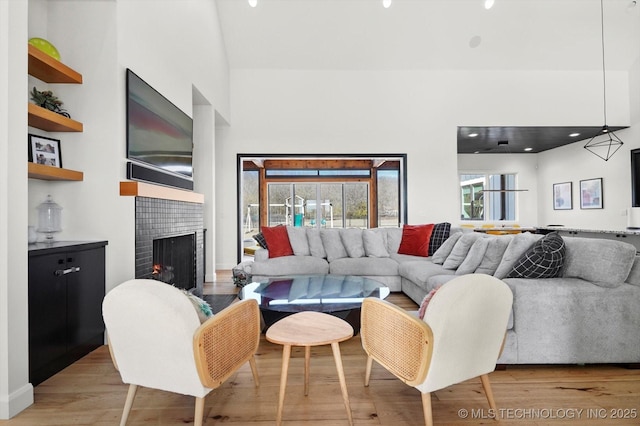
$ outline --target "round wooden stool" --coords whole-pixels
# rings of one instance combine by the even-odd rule
[[[273,343],[283,345],[283,352],[279,399],[277,413],[277,426],[281,425],[284,399],[287,380],[289,360],[292,346],[301,346],[305,347],[304,378],[304,394],[308,395],[309,380],[310,350],[311,346],[331,345],[345,406],[350,426],[353,422],[339,346],[339,342],[350,339],[353,335],[353,328],[346,322],[339,318],[328,314],[311,311],[304,311],[286,317],[275,323],[267,330],[266,339]]]

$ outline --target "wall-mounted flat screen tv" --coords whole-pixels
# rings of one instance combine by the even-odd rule
[[[192,163],[193,147],[193,122],[191,118],[132,71],[127,68],[127,155],[129,159],[177,176],[188,179],[192,179],[193,171]]]

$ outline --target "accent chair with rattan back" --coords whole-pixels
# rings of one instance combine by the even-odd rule
[[[513,294],[507,285],[497,278],[482,274],[471,274],[457,277],[443,285],[430,300],[423,320],[388,302],[370,297],[363,301],[361,316],[361,338],[363,347],[368,356],[365,377],[365,386],[369,385],[372,366],[374,360],[405,383],[418,389],[421,393],[426,426],[432,425],[431,392],[477,377],[481,379],[490,407],[497,413],[488,374],[495,370],[496,362],[502,350],[513,298]]]
[[[255,300],[245,300],[231,305],[201,324],[193,304],[183,292],[172,286],[155,280],[137,279],[120,284],[106,295],[103,302],[103,316],[108,334],[109,346],[115,367],[120,373],[123,382],[130,385],[120,425],[126,424],[138,386],[162,390],[196,397],[194,424],[201,425],[203,421],[204,399],[209,392],[218,387],[245,363],[249,361],[256,386],[258,386],[258,376],[254,358],[260,339],[260,313]]]

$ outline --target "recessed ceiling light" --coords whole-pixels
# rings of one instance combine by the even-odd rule
[[[494,0],[485,0],[484,3],[484,8],[488,10],[492,8],[495,2]]]
[[[469,137],[473,138],[478,136],[478,133],[471,133],[467,135],[469,136],[467,137]]]
[[[257,0],[248,0],[248,2],[250,6],[255,8],[257,5]]]
[[[534,148],[529,147],[528,147],[523,150],[527,152],[534,150],[532,149]]]
[[[389,8],[391,5],[392,0],[383,0],[383,4],[384,8]]]
[[[580,133],[576,133],[578,132],[569,134],[570,137],[576,137],[580,135]]]

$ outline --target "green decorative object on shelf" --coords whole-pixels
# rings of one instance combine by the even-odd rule
[[[48,41],[44,39],[36,37],[29,39],[28,43],[50,56],[59,61],[60,59],[60,55],[58,51],[55,46]]]

